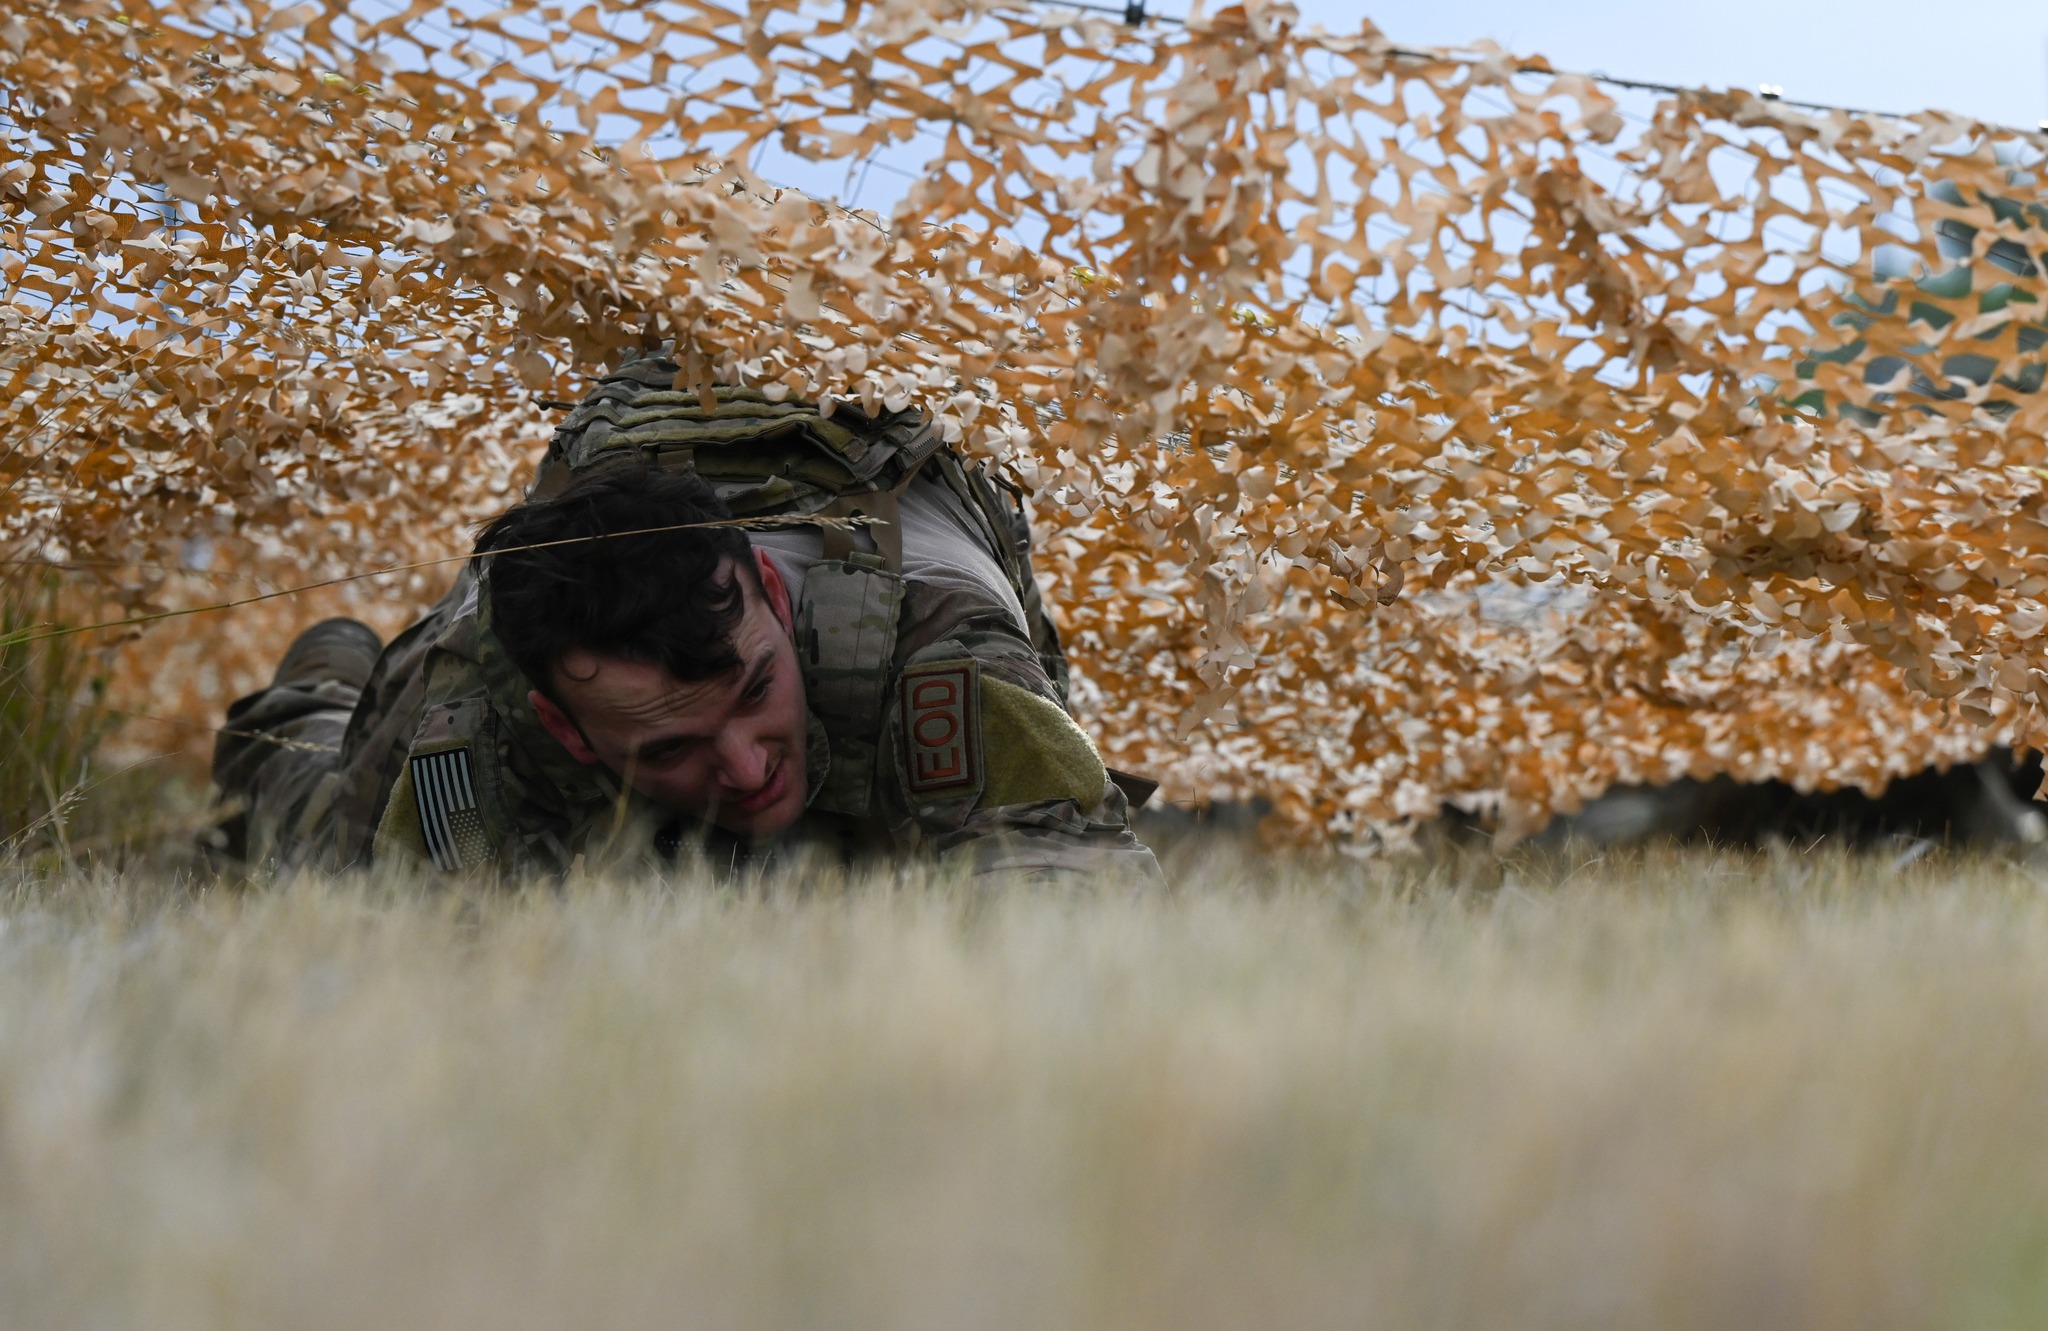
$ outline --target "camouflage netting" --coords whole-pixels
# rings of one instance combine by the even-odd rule
[[[1304,831],[1388,838],[1448,802],[1498,813],[1511,834],[1616,782],[1720,773],[1872,787],[1918,766],[2048,737],[2048,521],[2044,519],[2041,141],[1948,116],[1815,115],[1740,92],[1639,99],[1491,50],[1399,52],[1378,34],[1302,31],[1287,4],[1255,1],[1163,30],[981,0],[721,7],[706,0],[482,7],[3,1],[0,18],[0,487],[9,557],[92,570],[109,603],[144,612],[451,552],[513,492],[557,412],[619,348],[675,339],[686,382],[928,407],[968,449],[997,458],[1037,496],[1045,578],[1083,677],[1079,700],[1115,763],[1164,776],[1171,799],[1267,795]],[[434,570],[144,628],[122,653],[134,708],[199,725],[268,666],[293,624],[347,606],[392,629],[444,581]],[[885,155],[912,177],[887,212],[861,213],[822,197]]]

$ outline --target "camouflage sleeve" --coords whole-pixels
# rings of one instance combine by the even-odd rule
[[[466,801],[465,782],[487,789],[492,777],[462,770],[454,749],[409,757],[374,834],[374,862],[416,871],[561,874],[579,863],[592,871],[645,869],[666,864],[673,856],[658,843],[676,820],[672,812],[636,799],[624,800],[575,834],[571,846],[537,828],[522,835],[515,829],[495,841],[487,830],[498,820]]]
[[[1086,811],[1073,799],[1031,801],[974,810],[957,829],[935,839],[941,861],[968,861],[978,882],[993,885],[1045,883],[1117,882],[1155,887],[1164,881],[1154,855],[1130,830],[1125,796],[1112,784],[1106,783],[1101,799]]]
[[[891,705],[897,774],[906,804],[923,840],[945,862],[969,864],[976,879],[989,883],[1108,881],[1154,884],[1163,881],[1155,859],[1131,831],[1127,801],[1108,775],[1092,741],[1062,708],[1033,643],[1003,614],[946,615],[949,636],[914,649],[904,663]]]
[[[402,769],[374,833],[372,848],[373,861],[380,867],[396,865],[412,871],[432,867],[432,860],[427,848],[409,768]]]

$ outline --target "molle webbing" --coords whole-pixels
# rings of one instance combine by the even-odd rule
[[[808,705],[830,735],[830,766],[811,807],[827,812],[859,817],[869,813],[883,750],[881,739],[904,591],[902,579],[888,572],[845,561],[827,560],[809,570],[795,625],[795,643],[805,679]]]
[[[829,418],[811,404],[794,401],[772,402],[757,389],[722,387],[715,389],[715,410],[705,413],[696,391],[675,387],[676,365],[659,357],[631,361],[606,378],[556,431],[532,493],[539,497],[559,491],[573,473],[629,453],[663,465],[691,467],[705,478],[736,515],[818,511],[840,495],[893,489],[942,446],[923,414],[906,410],[871,419],[855,406],[843,405]]]

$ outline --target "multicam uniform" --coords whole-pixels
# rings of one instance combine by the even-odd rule
[[[946,448],[916,412],[872,420],[845,408],[828,419],[808,404],[770,402],[757,391],[718,389],[716,411],[704,413],[694,392],[674,388],[677,366],[659,357],[632,361],[601,383],[555,434],[532,493],[549,496],[585,469],[634,453],[657,466],[694,468],[738,516],[866,516],[872,524],[754,532],[789,584],[810,720],[810,805],[798,825],[768,848],[749,847],[641,799],[603,768],[576,763],[546,732],[526,699],[531,686],[491,635],[488,592],[468,568],[433,610],[384,649],[359,696],[330,682],[284,681],[235,705],[215,760],[223,790],[249,807],[235,850],[253,859],[335,866],[409,859],[443,868],[567,869],[578,857],[631,859],[696,843],[715,857],[747,857],[805,846],[836,854],[927,852],[970,859],[977,873],[1007,877],[1105,871],[1156,878],[1154,859],[1130,832],[1126,794],[1066,712],[1066,663],[1029,569],[1029,535],[1018,500]]]

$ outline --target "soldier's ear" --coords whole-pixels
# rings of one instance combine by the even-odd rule
[[[762,548],[754,547],[753,553],[763,591],[771,609],[786,630],[793,630],[793,612],[786,584],[777,566]]]
[[[541,692],[535,690],[529,692],[528,699],[546,731],[576,761],[585,765],[595,765],[600,761],[579,728],[563,709]]]

